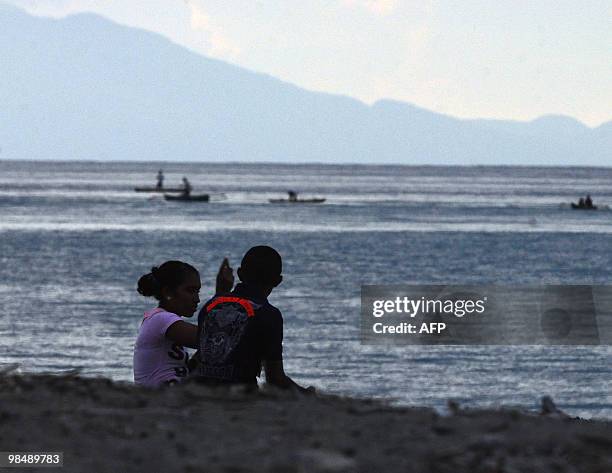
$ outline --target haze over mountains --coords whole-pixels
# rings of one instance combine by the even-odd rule
[[[461,120],[396,101],[382,100],[370,106],[348,97],[308,91],[282,81],[197,54],[175,44],[160,35],[119,25],[94,14],[80,14],[58,20],[31,16],[20,10],[0,3],[0,159],[40,159],[234,161],[394,163],[409,164],[483,164],[610,165],[612,156],[612,120],[594,129],[566,116],[546,116],[530,122],[491,120]]]

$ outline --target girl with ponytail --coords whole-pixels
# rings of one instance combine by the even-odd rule
[[[184,347],[196,348],[197,344],[197,326],[182,320],[194,314],[200,301],[199,293],[201,285],[199,273],[192,265],[179,261],[168,261],[157,267],[153,267],[150,273],[143,275],[138,282],[138,292],[145,297],[152,297],[159,301],[158,307],[145,312],[134,348],[134,383],[152,387],[178,382],[188,374],[187,362],[189,357]]]
[[[198,348],[197,326],[182,319],[192,317],[200,301],[199,296],[201,285],[199,273],[192,265],[179,261],[168,261],[157,267],[153,267],[150,273],[143,275],[138,282],[138,292],[145,297],[152,297],[159,301],[158,307],[145,312],[134,348],[134,383],[153,387],[178,382],[188,374],[188,355],[183,347]],[[216,293],[223,294],[232,290],[234,279],[232,270],[226,257],[220,266],[216,282]]]

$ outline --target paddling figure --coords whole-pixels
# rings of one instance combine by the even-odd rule
[[[577,204],[572,202],[571,204],[572,208],[580,209],[595,210],[598,208],[594,205],[592,199],[590,195],[587,195],[586,198],[581,197],[579,200]]]
[[[288,192],[288,198],[289,202],[297,202],[297,192],[291,190],[289,191]]]
[[[159,190],[163,189],[164,174],[162,169],[160,169],[157,174],[157,180],[156,189]]]
[[[192,189],[192,187],[189,181],[186,177],[184,177],[182,178],[183,186],[183,194],[185,197],[189,197],[191,193]]]

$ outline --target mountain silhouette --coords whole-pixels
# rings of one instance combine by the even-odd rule
[[[0,4],[0,62],[2,73],[0,84],[0,159],[49,159],[312,162],[339,163],[468,164],[608,165],[612,156],[612,121],[592,129],[567,116],[545,116],[530,122],[458,119],[398,101],[382,100],[370,106],[350,97],[309,91],[264,74],[257,73],[194,53],[155,33],[119,25],[95,14],[79,14],[60,19],[37,17],[10,6]]]

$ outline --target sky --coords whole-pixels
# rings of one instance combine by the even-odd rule
[[[368,103],[383,99],[401,100],[438,112],[464,118],[489,118],[529,120],[548,114],[569,115],[592,127],[612,119],[612,0],[259,0],[0,0],[21,7],[32,14],[59,17],[78,12],[94,12],[122,24],[157,32],[194,51],[290,82],[307,89],[351,96]]]

